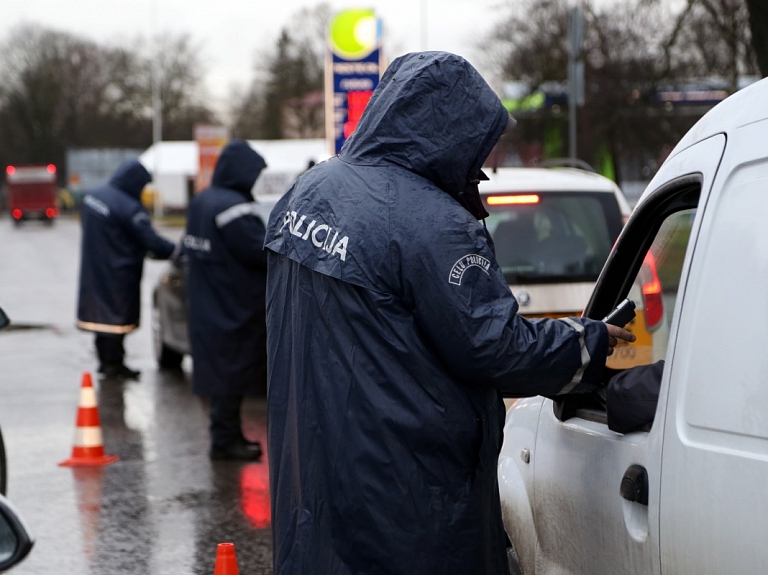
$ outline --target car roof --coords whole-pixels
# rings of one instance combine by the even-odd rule
[[[563,192],[579,192],[610,193],[616,197],[622,215],[628,215],[631,210],[627,201],[620,188],[610,179],[595,173],[576,168],[564,167],[560,168],[508,167],[509,168],[483,169],[489,180],[480,182],[479,190],[482,195],[486,195],[504,192],[550,192],[554,193]]]
[[[499,168],[495,170],[484,169],[484,173],[489,177],[489,181],[481,181],[478,188],[482,194],[503,192],[546,191],[563,192],[584,191],[614,193],[619,190],[615,183],[608,179],[597,174],[574,168]]]

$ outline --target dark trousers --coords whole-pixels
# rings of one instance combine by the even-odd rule
[[[210,401],[210,426],[211,444],[213,448],[223,448],[242,441],[243,437],[241,427],[241,408],[244,396],[211,396]]]
[[[122,365],[125,353],[123,344],[124,334],[117,334],[95,333],[95,345],[100,365],[101,368],[109,365]]]

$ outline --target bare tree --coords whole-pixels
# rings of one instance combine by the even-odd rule
[[[659,89],[663,86],[675,86],[705,77],[725,78],[730,91],[736,89],[739,76],[754,71],[754,61],[743,31],[747,13],[743,0],[688,0],[680,11],[673,13],[668,5],[657,0],[637,0],[607,5],[582,2],[585,26],[584,45],[586,103],[578,112],[580,157],[620,180],[654,170],[670,143],[675,143],[702,113],[700,108],[677,108],[659,101]],[[542,90],[549,96],[545,105],[533,111],[520,111],[519,128],[511,137],[520,148],[538,140],[540,153],[554,154],[562,153],[567,118],[562,105],[566,102],[567,60],[567,0],[508,2],[507,17],[499,22],[493,32],[494,50],[486,54],[488,63],[496,63],[503,79],[521,82],[532,92]],[[563,97],[557,101],[558,87]]]
[[[219,121],[206,103],[209,99],[204,84],[204,68],[201,62],[199,45],[195,44],[188,34],[174,35],[163,34],[150,46],[146,45],[142,53],[143,63],[144,93],[151,98],[151,86],[152,66],[156,65],[159,70],[159,88],[162,114],[163,140],[187,140],[193,137],[195,123],[209,123]]]
[[[763,0],[745,0],[749,10],[749,22],[752,39],[752,45],[762,77],[768,77],[768,4]]]
[[[253,80],[249,89],[234,101],[232,134],[240,137],[274,139],[289,137],[299,138],[314,137],[323,137],[325,132],[323,87],[324,71],[324,49],[327,23],[330,15],[330,7],[326,4],[320,4],[314,8],[301,10],[291,20],[291,29],[282,29],[273,52],[259,55],[256,60],[264,65],[255,66]]]
[[[739,89],[739,77],[756,74],[757,66],[749,31],[749,10],[745,0],[688,0],[686,6],[678,15],[675,24],[676,35],[671,36],[666,48],[678,61],[680,66],[689,77],[708,77],[717,76],[727,79],[727,89],[731,94]]]
[[[0,71],[4,80],[0,89],[0,131],[4,136],[0,141],[0,161],[7,163],[52,162],[62,166],[68,147],[147,147],[152,139],[151,122],[150,55],[143,55],[140,48],[102,46],[76,36],[35,26],[24,26],[14,30],[0,48]],[[167,37],[162,46],[160,64],[164,80],[162,86],[165,133],[170,138],[191,139],[193,123],[212,120],[213,114],[204,104],[205,93],[202,89],[202,71],[195,48],[187,36]]]
[[[133,69],[136,60],[119,50],[107,49],[71,35],[31,26],[25,26],[14,30],[0,51],[3,55],[0,65],[4,80],[0,103],[0,124],[5,137],[0,144],[0,152],[7,162],[54,162],[62,165],[67,146],[134,145],[140,141],[126,130],[115,130],[124,126],[120,119],[136,120],[132,115],[126,116],[126,108],[131,108],[130,99],[125,99],[118,86],[126,82],[115,68],[122,63],[121,69]]]

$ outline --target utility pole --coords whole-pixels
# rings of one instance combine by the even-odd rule
[[[151,29],[152,38],[150,38],[151,51],[151,94],[153,117],[152,125],[153,137],[153,212],[156,219],[163,216],[163,210],[158,183],[158,174],[160,166],[160,146],[162,139],[162,104],[160,90],[161,73],[158,60],[159,56],[159,33],[157,28],[158,18],[157,0],[151,0],[152,5]]]
[[[583,46],[583,19],[580,7],[572,7],[569,12],[568,25],[568,45],[569,49],[568,76],[569,134],[569,156],[573,159],[577,159],[577,106],[584,106],[584,81]]]

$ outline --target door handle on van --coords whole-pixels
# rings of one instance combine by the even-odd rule
[[[648,506],[648,477],[647,472],[644,467],[635,464],[630,466],[625,473],[622,479],[620,487],[620,495],[626,500]]]

